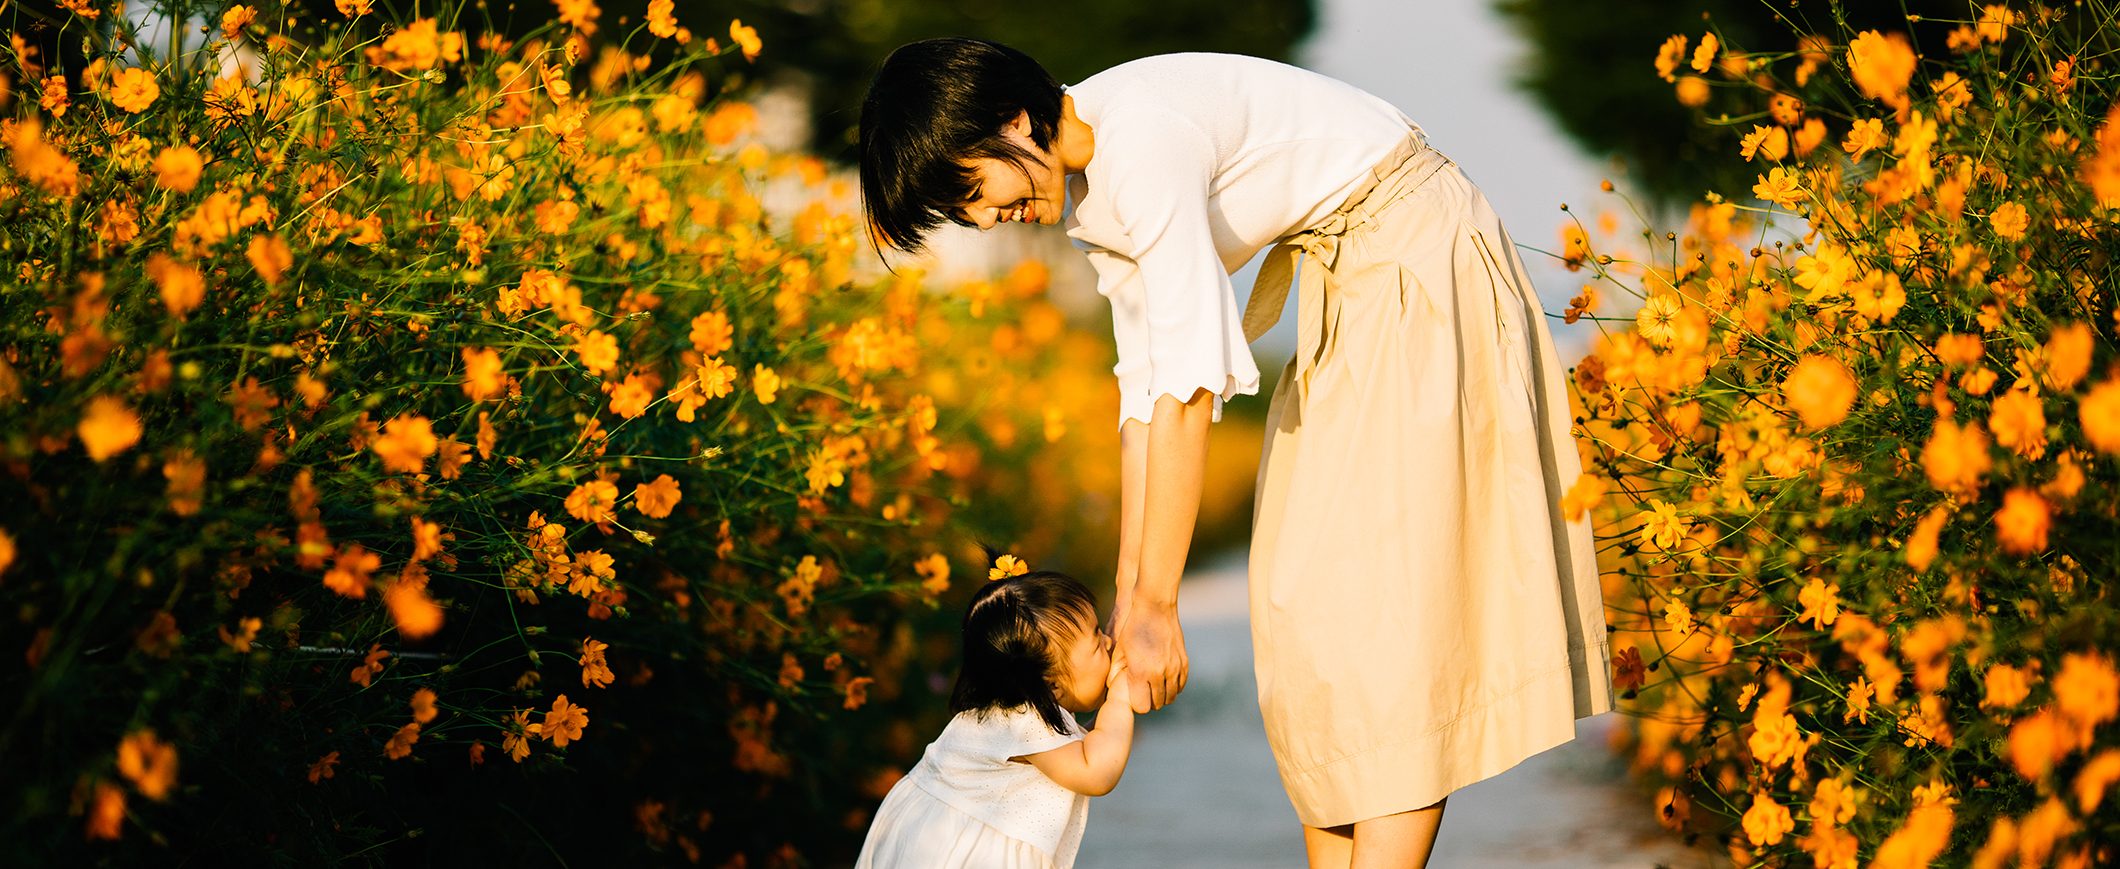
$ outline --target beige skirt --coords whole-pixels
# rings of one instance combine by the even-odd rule
[[[1536,295],[1508,237],[1484,196],[1416,131],[1333,216],[1274,249],[1246,312],[1246,332],[1255,338],[1279,314],[1295,262],[1300,258],[1299,347],[1274,392],[1258,485],[1250,566],[1250,607],[1260,705],[1280,774],[1302,824],[1324,828],[1421,808],[1574,737],[1574,721],[1612,708],[1607,635],[1590,528],[1563,520],[1557,503],[1579,472],[1563,377]]]

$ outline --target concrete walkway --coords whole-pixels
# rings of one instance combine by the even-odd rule
[[[1117,791],[1092,803],[1089,827],[1077,865],[1083,869],[1262,869],[1304,866],[1300,830],[1275,772],[1257,706],[1246,617],[1245,570],[1240,557],[1188,576],[1180,603],[1191,664],[1189,686],[1179,702],[1140,721],[1132,762]],[[1729,865],[1708,851],[1686,849],[1654,824],[1648,798],[1628,784],[1622,764],[1604,747],[1617,719],[1609,714],[1578,722],[1578,740],[1533,757],[1506,773],[1453,794],[1431,864],[1438,869],[1587,869],[1593,867],[1704,869]]]

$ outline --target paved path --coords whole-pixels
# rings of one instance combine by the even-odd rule
[[[1192,666],[1188,688],[1179,703],[1141,720],[1131,766],[1116,792],[1093,802],[1089,827],[1077,865],[1083,869],[1277,869],[1304,865],[1298,824],[1277,779],[1261,723],[1251,668],[1242,559],[1188,576],[1180,602]],[[1604,746],[1616,719],[1609,715],[1578,722],[1578,740],[1536,756],[1504,774],[1453,794],[1431,864],[1435,869],[1589,869],[1593,867],[1704,869],[1728,865],[1704,851],[1687,850],[1655,825],[1647,799],[1626,781],[1623,767]]]

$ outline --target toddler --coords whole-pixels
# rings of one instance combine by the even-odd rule
[[[912,770],[893,786],[877,811],[855,869],[1070,869],[1086,825],[1088,798],[1109,793],[1120,779],[1131,749],[1133,721],[1122,664],[1113,662],[1111,638],[1098,628],[1094,598],[1083,584],[1063,574],[1043,570],[990,582],[973,598],[964,617],[962,664],[950,702],[955,715]],[[1086,732],[1071,714],[1096,710],[1095,730]]]

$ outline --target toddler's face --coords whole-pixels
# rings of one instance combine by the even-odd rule
[[[1096,710],[1104,701],[1112,665],[1113,640],[1101,630],[1092,616],[1085,616],[1079,622],[1072,638],[1067,643],[1062,661],[1062,671],[1055,680],[1056,696],[1061,706],[1071,712],[1082,713]]]

